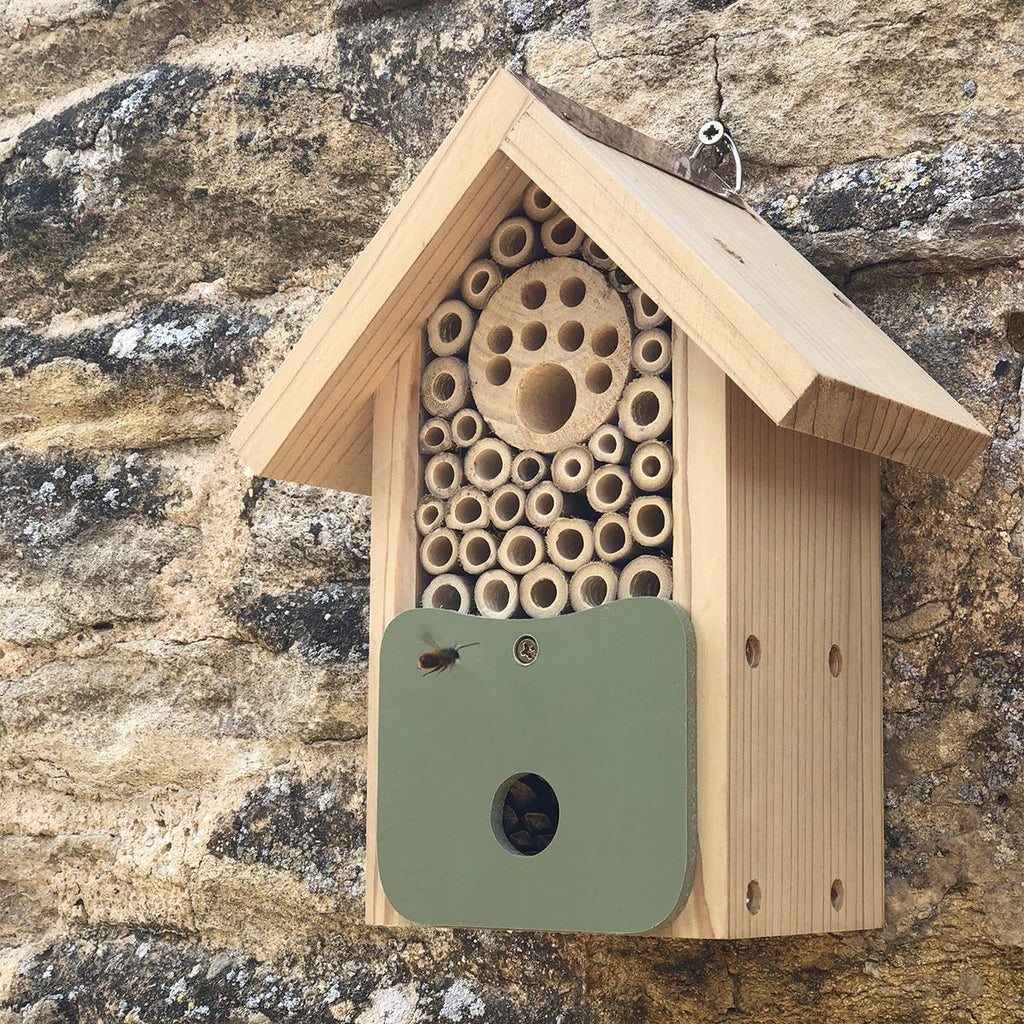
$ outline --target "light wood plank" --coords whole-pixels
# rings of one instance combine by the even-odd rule
[[[419,345],[406,350],[392,375],[377,389],[373,402],[373,435],[386,455],[373,461],[370,572],[370,651],[368,671],[367,790],[366,919],[367,924],[402,925],[410,923],[395,911],[384,894],[379,877],[376,854],[379,651],[384,629],[395,614],[415,606],[418,569],[417,538],[413,517],[422,467],[415,445],[419,424],[419,383],[422,358]]]

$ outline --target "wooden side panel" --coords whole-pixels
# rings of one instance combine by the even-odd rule
[[[689,612],[696,632],[697,670],[697,767],[698,863],[691,896],[679,914],[656,934],[689,938],[728,937],[728,803],[730,743],[726,735],[729,711],[728,662],[728,604],[725,577],[728,563],[725,427],[727,381],[724,375],[680,330],[673,331],[673,504],[675,517],[673,541],[674,598]]]
[[[732,686],[728,731],[731,756],[729,783],[729,933],[737,937],[862,929],[882,925],[880,553],[878,461],[875,457],[774,426],[734,384],[727,385],[729,520],[729,655]],[[750,882],[759,890],[760,909],[752,914],[746,904]]]
[[[384,630],[395,614],[415,606],[418,569],[418,547],[413,515],[416,504],[421,467],[415,444],[419,422],[419,385],[421,362],[421,344],[408,348],[389,377],[378,387],[373,402],[373,436],[381,446],[379,457],[373,460],[370,572],[370,648],[368,674],[367,788],[366,920],[367,924],[397,925],[410,924],[391,907],[380,884],[376,856],[379,651]]]

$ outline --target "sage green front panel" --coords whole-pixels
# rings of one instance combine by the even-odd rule
[[[416,609],[398,615],[386,629],[381,649],[378,775],[378,861],[383,887],[394,908],[421,924],[606,932],[640,932],[671,917],[689,895],[696,852],[694,631],[684,610],[671,601],[639,597],[547,620],[493,620],[437,609]],[[514,852],[502,833],[500,818],[491,824],[496,795],[507,779],[529,772],[548,781],[558,799],[558,827],[548,847],[533,856]],[[472,643],[449,669],[428,675],[417,666],[420,655],[431,649]],[[537,639],[537,658],[526,666],[516,661],[512,648],[524,633]]]

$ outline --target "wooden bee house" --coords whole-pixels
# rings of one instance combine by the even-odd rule
[[[431,923],[649,932],[695,939],[876,928],[883,920],[879,457],[955,478],[989,441],[974,419],[746,205],[689,181],[684,157],[503,71],[478,96],[246,415],[232,440],[257,474],[373,495],[366,920],[375,924]]]

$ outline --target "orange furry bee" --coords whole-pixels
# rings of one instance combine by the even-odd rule
[[[459,658],[459,652],[466,648],[479,645],[479,641],[463,645],[450,647],[440,647],[425,652],[419,656],[418,665],[427,675],[447,670],[453,666]]]

